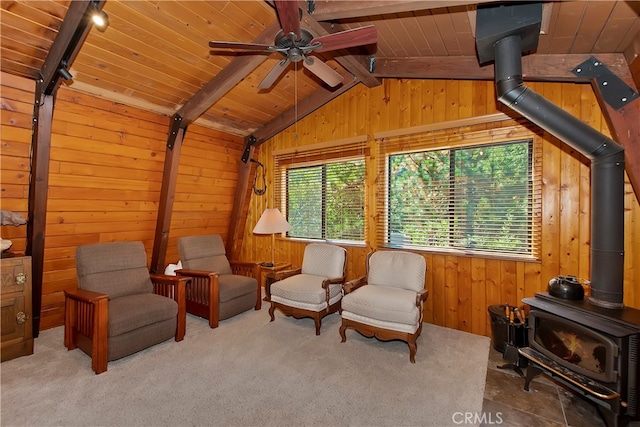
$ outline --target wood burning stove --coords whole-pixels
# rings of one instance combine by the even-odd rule
[[[596,306],[585,300],[566,300],[554,297],[546,293],[538,293],[535,298],[527,298],[522,301],[530,305],[529,322],[529,346],[520,350],[520,354],[529,360],[524,390],[529,390],[529,385],[533,378],[542,373],[547,374],[598,405],[598,409],[608,426],[618,426],[640,418],[638,390],[640,386],[640,362],[638,358],[638,347],[640,343],[640,310],[628,308],[613,310]]]
[[[479,6],[476,15],[476,45],[480,63],[495,61],[495,76],[496,94],[499,101],[578,151],[590,160],[591,176],[591,220],[590,295],[587,301],[578,294],[577,299],[562,299],[548,294],[536,294],[536,298],[527,298],[522,301],[531,306],[529,340],[530,346],[518,351],[531,362],[527,370],[526,389],[534,376],[542,372],[547,373],[596,403],[608,425],[613,426],[638,418],[638,386],[639,382],[638,342],[640,338],[640,310],[624,307],[624,148],[613,140],[547,100],[524,85],[521,58],[522,53],[535,51],[538,43],[542,16],[542,3],[514,2],[509,4]]]

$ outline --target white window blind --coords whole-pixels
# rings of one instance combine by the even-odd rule
[[[366,136],[350,140],[307,147],[301,147],[304,151],[283,150],[275,153],[276,202],[292,227],[287,236],[295,238],[314,239],[327,241],[363,243],[365,239],[365,174]]]
[[[383,191],[378,191],[377,212],[380,219],[378,237],[380,246],[520,256],[538,258],[540,238],[540,185],[541,164],[538,138],[526,129],[505,128],[466,133],[462,135],[422,135],[382,141],[380,145],[379,176],[385,176]]]

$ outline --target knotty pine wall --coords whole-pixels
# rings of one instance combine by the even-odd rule
[[[426,283],[430,294],[425,306],[425,321],[439,325],[488,336],[491,332],[487,306],[494,304],[520,304],[521,299],[546,290],[548,280],[560,274],[589,278],[590,198],[590,171],[581,155],[550,135],[546,135],[543,142],[542,231],[542,256],[540,261],[517,261],[506,259],[456,255],[434,252],[423,252],[428,268]],[[273,151],[368,134],[371,157],[367,158],[367,235],[375,237],[377,231],[371,208],[377,191],[375,166],[377,149],[373,136],[377,132],[485,115],[509,110],[497,105],[493,82],[471,81],[431,81],[386,79],[381,86],[371,89],[359,85],[260,146],[256,157],[266,166],[268,187],[265,195],[251,197],[242,253],[244,259],[269,260],[271,239],[267,236],[252,235],[251,231],[264,209],[273,206]],[[551,83],[532,83],[531,88],[608,136],[609,131],[590,85]],[[640,207],[627,181],[625,203],[625,304],[640,309]],[[348,246],[347,279],[353,279],[365,273],[365,255],[377,244],[369,237],[365,247]],[[305,243],[277,238],[275,261],[291,261],[295,268],[301,265]]]
[[[162,177],[169,118],[82,94],[63,87],[58,92],[54,113],[48,197],[41,321],[41,330],[63,324],[64,298],[63,290],[77,287],[74,256],[77,245],[116,241],[143,241],[150,262],[154,237]],[[182,148],[166,263],[178,261],[176,241],[178,237],[192,234],[219,233],[226,240],[242,151],[244,147],[242,139],[192,124],[188,129]],[[2,131],[1,174],[2,208],[27,214],[32,112],[35,86],[32,81],[1,74]],[[2,237],[13,240],[13,252],[25,252],[26,226],[17,227],[1,226]]]

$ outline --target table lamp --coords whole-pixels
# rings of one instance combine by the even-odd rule
[[[258,234],[272,234],[271,257],[271,263],[262,263],[261,265],[268,267],[273,267],[275,264],[274,252],[275,242],[275,233],[282,233],[291,230],[291,226],[286,220],[277,208],[266,208],[253,230],[253,233]]]

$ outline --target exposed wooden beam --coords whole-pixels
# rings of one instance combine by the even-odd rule
[[[58,73],[62,60],[66,61],[67,70],[70,68],[92,26],[88,20],[87,12],[94,4],[98,9],[102,9],[105,1],[73,0],[68,8],[67,12],[56,37],[47,55],[40,72],[43,82],[43,90],[49,94],[54,93],[60,83],[61,79]]]
[[[51,135],[55,95],[46,95],[43,88],[37,85],[33,117],[32,152],[29,191],[26,248],[26,255],[32,257],[32,270],[31,274],[32,290],[32,320],[33,336],[38,338],[40,320],[42,288],[44,265],[44,255],[49,174]]]
[[[167,145],[165,156],[163,175],[160,197],[158,205],[158,214],[155,232],[150,269],[151,273],[163,273],[165,266],[166,251],[168,244],[168,238],[177,181],[177,174],[179,163],[182,144],[186,130],[186,128],[181,127],[180,120],[175,115],[172,119],[171,129],[169,133],[169,137],[170,141]]]
[[[247,206],[247,200],[250,178],[250,173],[252,169],[252,162],[248,161],[245,163],[241,163],[238,178],[227,236],[226,249],[227,256],[231,259],[237,260],[239,259],[242,243],[247,214],[246,210]],[[251,146],[249,153],[249,160],[253,157],[255,147]]]
[[[30,175],[26,245],[26,255],[32,256],[32,283],[33,337],[37,338],[39,334],[44,264],[44,255],[46,223],[46,209],[48,197],[48,185],[51,135],[56,92],[62,79],[58,72],[63,60],[67,68],[71,66],[91,28],[87,12],[90,7],[102,8],[104,1],[73,0],[69,6],[63,22],[42,66],[36,84],[36,90],[34,98],[32,145],[32,161]]]
[[[164,267],[174,199],[181,148],[187,126],[199,117],[257,67],[267,59],[267,55],[242,55],[235,58],[201,89],[184,104],[174,115],[169,129],[162,182],[151,262],[151,272],[157,272],[163,271]],[[252,41],[256,43],[269,43],[280,27],[276,19]]]
[[[256,139],[256,146],[261,144],[273,136],[295,123],[296,119],[301,119],[314,111],[333,99],[339,96],[357,84],[359,82],[352,76],[345,76],[345,81],[335,89],[331,90],[323,86],[319,88],[309,96],[299,102],[297,106],[297,118],[295,112],[295,105],[258,129],[252,134]]]
[[[250,73],[267,59],[269,55],[261,54],[253,55],[241,55],[236,57],[201,89],[186,102],[177,112],[183,119],[183,122],[185,126],[193,122],[241,81]],[[281,28],[276,19],[252,42],[261,44],[272,43],[274,34]]]
[[[373,75],[377,77],[392,78],[441,79],[462,80],[494,80],[494,64],[480,66],[476,58],[459,56],[455,57],[409,58],[377,58]],[[575,67],[588,59],[591,55],[587,54],[546,55],[533,54],[522,57],[523,76],[525,80],[556,81],[576,81],[579,79],[570,71]],[[630,71],[623,54],[612,54],[600,54],[594,55],[613,72],[621,78],[630,78]]]
[[[592,86],[597,98],[614,140],[622,145],[625,150],[625,168],[637,200],[640,200],[640,99],[637,99],[625,106],[617,110],[604,101],[604,98],[601,92],[601,87],[595,79],[592,79]],[[631,78],[624,79],[626,84],[635,89],[637,89]]]
[[[315,10],[312,15],[317,21],[326,21],[367,16],[433,9],[461,6],[480,4],[489,2],[494,0],[478,0],[474,1],[462,0],[450,0],[444,1],[440,0],[424,1],[415,0],[377,1],[329,1],[317,0],[315,3]]]

